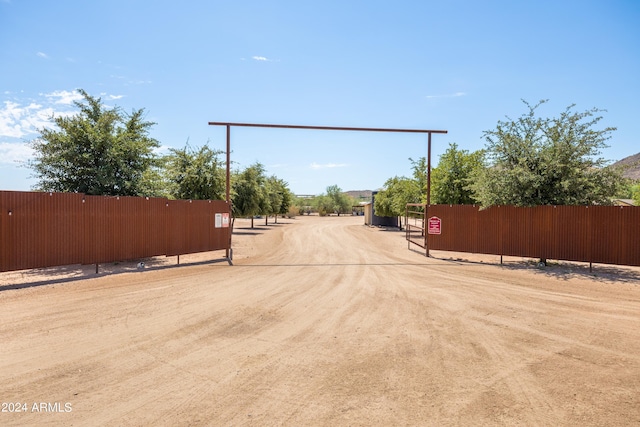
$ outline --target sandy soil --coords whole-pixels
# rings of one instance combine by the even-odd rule
[[[92,265],[0,274],[0,425],[227,425],[231,426],[310,425],[434,425],[620,426],[640,424],[640,269],[596,265],[591,274],[587,265],[556,263],[542,270],[526,260],[508,259],[500,266],[499,257],[435,252],[426,259],[418,248],[409,251],[401,233],[362,226],[363,217],[301,217],[250,230],[241,220],[236,226],[233,267],[217,252],[182,257],[149,259],[144,270],[136,270],[136,262],[102,266],[97,276]]]

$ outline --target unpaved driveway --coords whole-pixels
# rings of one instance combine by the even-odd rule
[[[268,425],[434,425],[620,426],[640,424],[640,269],[596,266],[593,277],[586,267],[551,266],[544,271],[515,260],[500,267],[498,258],[439,252],[429,259],[408,248],[400,233],[364,227],[362,217],[303,217],[249,230],[240,222],[236,231],[234,267],[222,262],[165,267],[150,260],[148,269],[113,274],[79,271],[77,280],[67,280],[69,272],[44,278],[22,273],[0,274],[0,398],[6,411],[26,402],[26,412],[0,412],[0,425]],[[183,257],[182,263],[202,259]]]

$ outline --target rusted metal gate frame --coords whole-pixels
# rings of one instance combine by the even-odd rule
[[[427,205],[423,204],[411,203],[406,205],[405,220],[405,236],[408,243],[408,248],[409,250],[412,243],[425,249],[425,255],[429,257],[429,248],[427,244],[426,219]],[[420,227],[410,224],[409,221],[410,214],[419,214],[422,218]],[[420,231],[423,242],[422,243],[411,238],[411,234],[413,230]],[[413,210],[409,208],[415,208],[417,207],[423,207],[422,211]]]
[[[230,197],[230,161],[231,129],[232,126],[241,127],[275,128],[286,129],[321,130],[344,131],[375,132],[402,133],[417,133],[428,134],[427,180],[427,187],[426,191],[427,205],[430,205],[431,167],[431,156],[432,134],[448,134],[447,130],[404,129],[402,128],[379,128],[357,127],[316,126],[310,125],[265,124],[249,123],[227,122],[212,122],[207,123],[211,126],[222,126],[226,127],[226,200],[230,207],[231,212],[233,212]],[[229,257],[229,251],[232,251],[231,246],[231,237],[232,233],[230,233],[229,248],[227,251],[227,257]],[[426,234],[425,232],[425,242],[424,246],[429,256]]]

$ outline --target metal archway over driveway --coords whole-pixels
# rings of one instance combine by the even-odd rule
[[[209,122],[208,124],[212,126],[222,126],[226,127],[226,202],[230,207],[230,164],[231,126],[242,127],[252,127],[269,128],[292,129],[321,130],[344,131],[375,132],[404,133],[419,133],[428,135],[427,181],[427,206],[430,205],[431,165],[431,146],[432,134],[447,134],[447,130],[406,129],[398,128],[377,128],[355,127],[320,126],[306,125],[267,124],[228,122]],[[229,234],[229,248],[231,248],[231,237],[232,233]],[[226,257],[230,256],[228,248]],[[425,232],[425,248],[427,245]]]

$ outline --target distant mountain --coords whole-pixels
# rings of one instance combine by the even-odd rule
[[[351,191],[345,191],[344,194],[348,194],[347,195],[356,199],[359,201],[369,201],[371,200],[372,192],[371,190],[353,190]]]
[[[627,178],[635,180],[640,180],[640,153],[627,157],[612,164],[612,166],[621,166],[625,168],[623,175]]]

